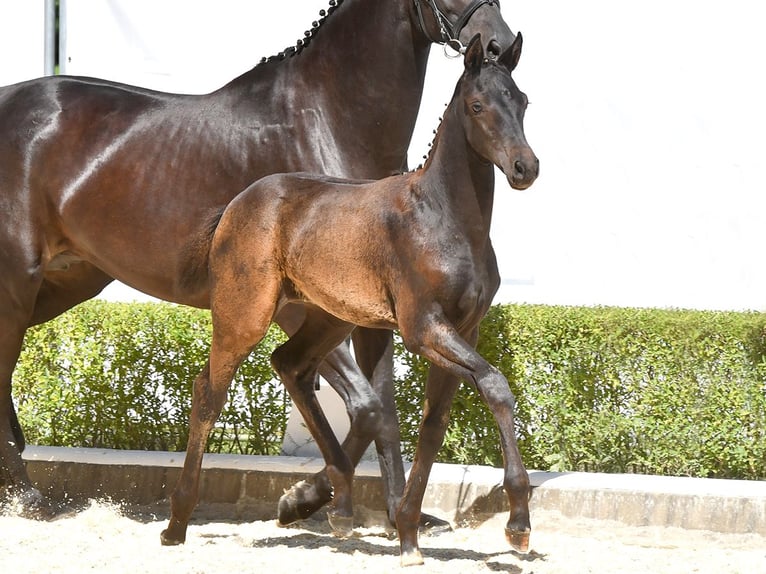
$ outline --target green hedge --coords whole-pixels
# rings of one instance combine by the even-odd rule
[[[517,400],[517,431],[522,455],[528,468],[764,479],[766,469],[766,316],[756,313],[505,305],[493,307],[483,323],[478,350],[507,376]],[[122,304],[90,301],[52,322],[30,330],[14,381],[14,396],[30,443],[128,448],[182,450],[185,446],[192,381],[206,361],[210,331],[209,312],[162,304]],[[276,328],[238,373],[224,416],[208,448],[213,451],[271,454],[279,451],[289,404],[280,385],[273,380],[267,357],[282,338]],[[440,460],[448,462],[498,465],[502,462],[494,421],[472,386],[461,385]],[[397,398],[405,453],[412,454],[420,420],[426,363],[404,351],[397,339]]]
[[[14,396],[27,441],[34,444],[153,450],[185,450],[193,381],[206,363],[211,331],[209,311],[164,304],[111,303],[93,300],[84,304],[50,322],[29,330],[14,377]],[[281,385],[273,379],[268,352],[255,352],[241,367],[230,391],[230,399],[208,444],[208,450],[254,454],[274,454],[279,452],[287,414],[288,401]],[[284,336],[274,327],[262,343],[261,349],[274,348]]]
[[[505,374],[517,399],[517,433],[523,458],[529,468],[761,479],[766,476],[766,316],[755,313],[739,313],[508,305],[493,307],[482,325],[479,352]],[[464,384],[453,410],[453,423],[441,454],[444,459],[500,465],[499,439],[490,415],[475,399],[475,392]],[[420,381],[426,365],[409,356],[406,360]],[[405,425],[409,445],[416,437],[416,429]],[[400,403],[401,410],[422,391],[418,389]]]

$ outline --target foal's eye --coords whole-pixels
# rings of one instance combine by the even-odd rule
[[[472,102],[471,107],[472,111],[477,114],[481,112],[483,108],[481,103],[479,102]]]

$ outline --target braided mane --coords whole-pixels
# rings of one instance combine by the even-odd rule
[[[327,10],[321,9],[319,13],[320,18],[312,22],[312,28],[304,32],[304,37],[297,40],[296,44],[287,48],[275,55],[267,57],[263,57],[260,62],[262,64],[269,62],[278,61],[300,54],[303,50],[307,48],[322,26],[330,15],[338,9],[345,0],[329,0],[329,6]]]

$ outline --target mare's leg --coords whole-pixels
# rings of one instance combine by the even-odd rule
[[[353,516],[351,484],[355,464],[350,460],[339,443],[317,400],[314,387],[317,370],[327,354],[337,347],[353,329],[353,325],[343,322],[316,308],[306,308],[306,320],[290,339],[272,354],[272,364],[304,419],[326,462],[324,473],[330,484],[333,508],[328,515],[331,524],[336,533],[346,535],[352,530]],[[369,434],[374,436],[377,432],[377,427],[379,408],[375,408],[365,417]],[[296,498],[293,503],[298,508],[305,509],[304,501]],[[280,500],[280,522],[285,513]],[[356,391],[364,390],[369,384],[357,386]],[[361,417],[357,417],[356,424],[362,422]]]
[[[396,514],[405,488],[405,476],[401,450],[400,428],[396,408],[394,389],[394,353],[393,332],[388,330],[370,329],[359,327],[352,334],[356,359],[366,377],[370,380],[375,391],[383,406],[381,429],[375,442],[380,466],[390,523],[396,527]],[[451,530],[450,523],[425,513],[421,513],[419,520],[420,529],[433,534]],[[368,443],[361,445],[361,455],[367,449]]]
[[[97,268],[86,262],[81,262],[73,265],[69,270],[50,273],[40,286],[35,300],[33,312],[28,327],[46,322],[60,315],[78,304],[94,297],[104,289],[113,279]],[[20,448],[23,453],[25,443],[23,432],[13,409],[12,416],[12,423]]]
[[[361,369],[370,382],[383,406],[382,415],[381,430],[375,441],[386,500],[389,522],[395,526],[396,513],[404,490],[405,477],[402,459],[399,426],[394,394],[393,381],[394,376],[393,369],[394,352],[392,331],[357,328],[353,334],[355,355]],[[368,444],[364,444],[360,447],[366,450]]]
[[[342,447],[355,466],[374,437],[382,405],[354,360],[346,343],[342,343],[329,353],[318,369],[319,374],[328,382],[344,401],[351,424],[349,432]],[[278,519],[281,524],[288,524],[308,517],[332,500],[333,496],[332,486],[325,468],[308,479],[296,483],[281,497],[278,506]],[[304,322],[306,315],[305,306],[296,304],[288,304],[277,314],[276,321],[288,335],[292,336]]]
[[[529,507],[529,477],[523,465],[516,441],[514,425],[514,408],[515,400],[505,377],[487,362],[441,316],[431,316],[417,325],[417,329],[404,335],[411,348],[429,360],[433,366],[426,386],[426,404],[415,459],[397,517],[402,565],[421,564],[422,559],[417,540],[417,523],[429,474],[438,449],[442,443],[449,419],[449,411],[459,378],[473,382],[490,409],[498,425],[504,459],[504,485],[510,504],[510,515],[506,528],[506,536],[513,548],[524,552],[528,550],[530,528]],[[468,337],[475,344],[476,331]]]
[[[113,279],[94,267],[84,262],[74,266],[71,271],[53,273],[54,277],[43,281],[37,293],[31,318],[28,323],[28,327],[48,321],[76,305],[97,295]],[[9,418],[18,451],[22,453],[25,447],[25,438],[12,401],[11,400]],[[58,505],[47,505],[48,511],[53,512],[64,507]],[[0,472],[0,486],[4,481],[5,472]],[[40,513],[35,510],[34,514],[45,516],[46,512]],[[38,495],[35,491],[31,500],[35,500]],[[28,495],[22,499],[31,499]],[[35,506],[42,504],[35,501]]]
[[[374,438],[376,443],[389,521],[394,527],[396,514],[404,489],[405,477],[401,453],[399,427],[393,388],[393,338],[391,330],[356,328],[353,333],[356,361],[352,357],[346,344],[340,345],[328,355],[319,368],[319,372],[344,401],[351,421],[349,432],[343,444],[343,449],[356,467]],[[309,517],[332,499],[332,487],[325,468],[311,477],[292,486],[280,499],[278,507],[278,519],[282,525]],[[302,306],[290,305],[280,312],[276,320],[288,334],[293,334],[305,316]],[[420,518],[420,527],[433,533],[452,529],[449,523],[431,515],[423,513]],[[372,434],[373,427],[368,421],[380,418],[380,423],[375,425],[379,430],[377,436]],[[373,393],[369,392],[372,381]]]
[[[0,311],[0,484],[4,485],[10,494],[18,496],[22,502],[22,514],[32,516],[36,514],[37,506],[43,503],[42,495],[32,485],[21,458],[24,442],[12,400],[11,379],[14,368],[20,354],[27,321],[19,309],[13,309],[4,304]],[[45,517],[46,509],[40,507],[41,517]]]
[[[80,262],[71,266],[69,270],[50,273],[42,283],[36,297],[33,314],[29,326],[46,322],[58,316],[75,306],[98,295],[114,279],[97,268],[86,262]]]
[[[54,515],[57,511],[32,484],[21,457],[24,441],[12,399],[12,374],[20,354],[24,335],[32,314],[36,294],[42,281],[42,273],[39,263],[29,260],[30,253],[41,252],[24,246],[7,232],[12,229],[3,229],[0,233],[0,251],[4,252],[0,263],[0,481],[4,484],[6,493],[15,496],[20,503],[22,515],[35,518],[48,518]]]

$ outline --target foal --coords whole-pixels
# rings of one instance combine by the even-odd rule
[[[417,538],[419,515],[428,475],[445,433],[452,400],[460,379],[473,383],[490,408],[499,426],[505,463],[504,484],[511,510],[505,532],[515,549],[527,551],[529,539],[529,482],[514,436],[514,399],[506,379],[474,350],[478,329],[500,282],[489,234],[494,188],[494,164],[501,169],[514,189],[526,189],[538,176],[538,161],[525,139],[522,123],[527,100],[510,75],[521,54],[522,34],[498,60],[487,59],[478,36],[471,41],[465,56],[465,68],[438,132],[430,158],[422,169],[377,181],[360,182],[306,174],[269,175],[250,186],[229,204],[214,234],[210,257],[213,335],[208,366],[195,382],[190,434],[184,470],[172,498],[173,510],[163,541],[183,540],[188,519],[186,512],[196,498],[197,482],[205,441],[224,404],[231,379],[244,358],[261,339],[281,305],[294,299],[308,303],[306,322],[272,357],[273,366],[291,395],[323,453],[334,493],[330,519],[336,531],[351,530],[351,483],[353,467],[332,432],[313,393],[314,374],[322,359],[357,326],[385,329],[399,328],[405,345],[448,374],[439,386],[428,384],[423,418],[414,464],[396,518],[403,564],[422,564]]]

